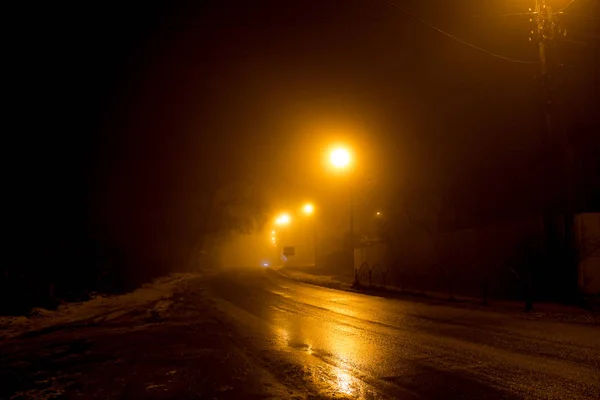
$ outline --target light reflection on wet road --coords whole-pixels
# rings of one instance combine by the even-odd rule
[[[279,380],[313,395],[340,398],[428,398],[501,399],[522,398],[559,399],[600,398],[600,328],[573,324],[523,320],[510,315],[381,298],[317,287],[288,280],[271,271],[230,270],[207,279],[205,286],[218,307],[245,337],[247,344]]]

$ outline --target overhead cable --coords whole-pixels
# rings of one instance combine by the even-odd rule
[[[539,62],[535,61],[522,60],[504,56],[491,51],[476,45],[468,42],[449,33],[426,21],[421,18],[389,0],[382,0],[391,6],[414,19],[420,23],[462,44],[484,53],[497,58],[510,62],[521,64],[539,64]]]

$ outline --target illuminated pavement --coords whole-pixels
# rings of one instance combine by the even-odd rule
[[[74,323],[63,323],[0,341],[0,399],[308,399],[373,398],[422,399],[598,399],[600,392],[600,327],[581,324],[526,320],[515,315],[388,299],[317,287],[287,279],[268,269],[246,269],[208,273],[178,281],[170,295],[144,303],[127,301],[127,296],[116,297],[109,307]]]
[[[246,344],[279,381],[306,393],[335,398],[458,398],[481,399],[485,398],[598,399],[600,395],[600,331],[598,327],[555,322],[525,320],[512,315],[387,299],[321,288],[288,280],[271,271],[232,271],[211,277],[207,286],[218,307],[245,337]]]

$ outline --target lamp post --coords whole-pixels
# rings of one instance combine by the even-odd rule
[[[313,263],[315,267],[316,265],[316,258],[317,254],[316,247],[316,225],[314,217],[310,222],[311,227],[311,231],[313,252]],[[312,217],[314,213],[314,205],[310,203],[306,203],[302,208],[302,212],[308,217]]]
[[[290,224],[291,220],[291,216],[287,213],[283,213],[276,217],[275,222],[276,225],[281,227],[281,240],[280,238],[282,249],[282,254],[284,249],[283,248],[285,245],[285,234],[286,232],[285,227]]]
[[[329,161],[333,167],[339,170],[347,170],[350,176],[349,179],[350,227],[350,239],[351,261],[352,267],[354,271],[354,285],[358,286],[358,280],[357,271],[354,264],[354,250],[355,246],[354,239],[354,203],[351,177],[352,157],[350,151],[344,147],[340,147],[332,150],[330,154]]]

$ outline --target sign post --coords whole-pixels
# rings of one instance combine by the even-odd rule
[[[283,249],[283,254],[286,258],[287,257],[295,255],[295,248],[291,246],[285,246]]]

